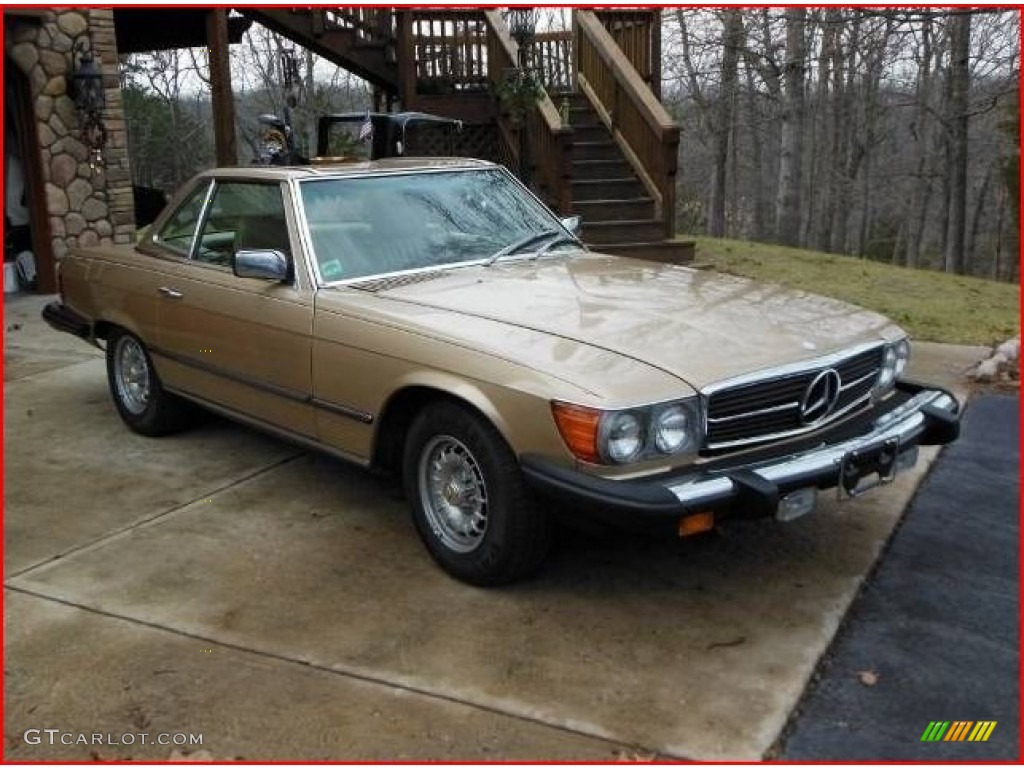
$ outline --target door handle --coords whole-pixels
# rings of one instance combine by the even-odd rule
[[[159,288],[158,287],[158,292],[162,295],[168,298],[179,299],[183,297],[183,295],[180,291],[164,286]]]

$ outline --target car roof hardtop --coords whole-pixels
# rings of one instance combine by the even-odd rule
[[[293,166],[236,166],[215,168],[204,172],[199,176],[210,177],[278,181],[296,179],[372,175],[388,173],[446,170],[498,167],[487,161],[457,157],[399,157],[371,161]]]

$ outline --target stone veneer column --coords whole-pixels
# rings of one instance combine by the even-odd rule
[[[120,90],[113,13],[110,9],[55,8],[45,13],[41,21],[18,20],[7,42],[7,51],[17,66],[28,75],[32,92],[54,258],[61,259],[71,248],[134,242],[135,233],[133,197],[127,146],[126,127]],[[73,67],[73,49],[83,37],[88,37],[94,57],[101,67],[106,91],[106,104],[102,116],[107,132],[107,144],[103,150],[106,166],[93,171],[89,164],[88,152],[79,135],[79,116],[67,90]]]

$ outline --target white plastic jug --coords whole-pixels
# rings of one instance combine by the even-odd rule
[[[4,262],[3,267],[3,289],[5,294],[14,293],[18,292],[19,288],[16,271],[15,262]]]

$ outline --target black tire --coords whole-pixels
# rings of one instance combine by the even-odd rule
[[[182,430],[190,424],[191,408],[185,400],[165,391],[144,343],[136,336],[124,330],[116,329],[107,336],[106,356],[108,383],[115,406],[122,419],[129,428],[140,434],[153,437],[165,435]],[[122,373],[127,365],[125,354],[135,359],[139,373],[135,378],[146,381],[146,393],[144,397],[126,384]],[[122,382],[119,387],[119,376]]]
[[[516,458],[496,429],[488,422],[467,408],[451,402],[438,402],[427,406],[413,421],[406,439],[403,461],[403,482],[417,530],[433,559],[456,579],[478,586],[497,586],[523,579],[536,571],[545,559],[551,545],[551,523],[547,516],[536,504],[524,481]],[[471,476],[482,480],[486,501],[482,506],[485,526],[482,532],[454,533],[452,521],[438,522],[440,506],[445,507],[445,500],[429,505],[431,481],[424,474],[428,466],[441,466],[442,458],[430,463],[429,456],[441,456],[445,447],[452,449],[449,454],[463,471],[472,466]],[[448,481],[442,494],[446,499],[452,484]],[[455,496],[463,500],[456,484]]]

